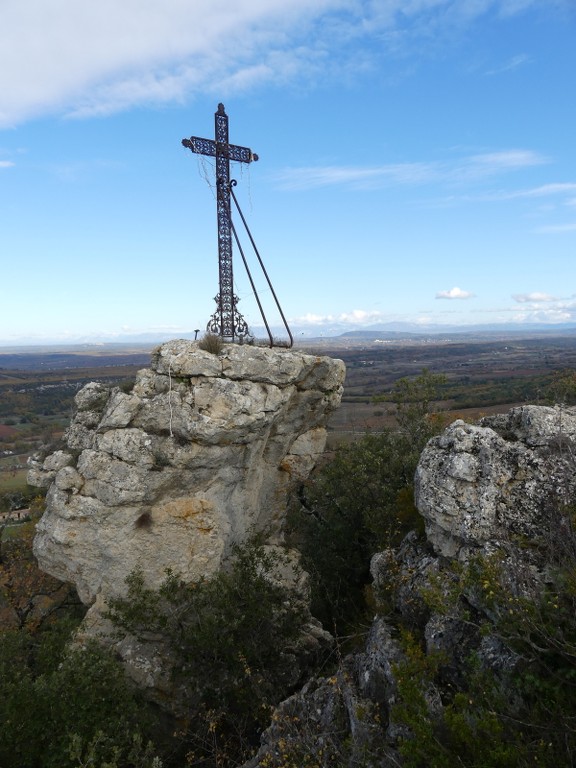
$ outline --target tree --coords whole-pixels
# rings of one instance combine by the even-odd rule
[[[277,570],[284,560],[255,542],[236,549],[230,569],[194,583],[185,583],[175,574],[169,572],[159,591],[145,588],[142,572],[135,572],[128,578],[128,596],[110,601],[109,616],[116,626],[135,635],[144,641],[161,636],[171,663],[174,686],[182,706],[188,713],[180,734],[190,762],[197,759],[203,766],[237,764],[249,756],[275,705],[291,691],[298,681],[296,654],[307,613],[300,594],[290,590],[278,581]]]
[[[3,545],[0,567],[0,730],[0,767],[5,768],[78,768],[89,765],[100,768],[153,768],[153,750],[148,747],[147,726],[149,711],[139,694],[128,682],[118,661],[95,643],[82,648],[69,646],[84,612],[73,590],[39,570],[32,554],[33,523],[26,523],[17,527]]]
[[[407,377],[399,379],[395,384],[391,398],[396,404],[396,418],[399,430],[406,436],[415,451],[420,453],[428,439],[439,431],[442,424],[437,409],[432,410],[432,405],[439,398],[440,389],[446,382],[446,376],[442,374],[434,374],[424,368],[420,375],[412,379]]]
[[[553,404],[568,405],[574,405],[576,402],[576,372],[572,370],[568,369],[563,371],[557,371],[554,375],[554,377],[547,389],[548,400]]]
[[[121,666],[109,653],[94,643],[81,648],[52,650],[53,654],[39,648],[49,637],[33,638],[25,629],[0,634],[0,765],[4,768],[76,768],[87,764],[81,757],[91,754],[91,765],[113,768],[153,768],[153,749],[146,746],[149,741],[141,736],[146,727],[147,711],[137,692],[128,684]],[[43,657],[42,671],[39,675],[33,661]],[[136,742],[141,746],[139,757],[135,748]]]
[[[370,556],[378,551],[396,545],[409,530],[421,527],[422,521],[413,503],[413,477],[421,451],[428,439],[440,428],[441,422],[429,412],[444,377],[424,371],[414,379],[402,379],[397,382],[393,396],[397,404],[397,428],[386,430],[379,434],[367,434],[355,443],[339,447],[334,455],[308,483],[303,490],[301,508],[291,515],[288,533],[290,539],[303,553],[303,565],[313,578],[313,611],[327,627],[343,634],[360,619],[364,610],[364,589],[369,580]]]

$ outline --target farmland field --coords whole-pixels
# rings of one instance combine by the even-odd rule
[[[393,385],[401,378],[418,376],[424,369],[446,376],[446,382],[441,391],[441,399],[435,406],[446,413],[447,420],[462,418],[472,421],[489,414],[508,411],[513,406],[528,403],[546,404],[554,400],[554,383],[568,373],[572,375],[576,368],[576,333],[559,336],[544,334],[527,338],[517,336],[507,339],[496,338],[433,340],[385,342],[368,340],[345,343],[334,340],[331,346],[322,346],[321,351],[346,361],[347,373],[342,404],[331,420],[330,426],[333,433],[352,439],[366,431],[377,431],[393,423],[394,404],[392,398]]]
[[[311,341],[300,347],[301,351],[338,357],[346,361],[347,373],[342,403],[332,417],[329,426],[332,441],[352,440],[368,431],[378,431],[392,424],[394,408],[391,394],[396,381],[403,377],[415,377],[425,369],[446,376],[438,406],[451,419],[460,417],[471,421],[490,413],[507,411],[511,406],[531,402],[547,403],[553,398],[554,382],[568,371],[572,376],[576,366],[576,332],[560,334],[549,332],[524,337],[520,334],[472,336],[456,334],[449,338],[423,337],[388,339],[354,335]],[[149,365],[151,347],[126,348],[120,345],[103,345],[89,350],[79,349],[0,351],[0,494],[25,488],[25,465],[27,457],[42,444],[57,444],[70,419],[75,394],[88,381],[97,381],[111,385],[121,385],[133,379],[138,370]]]

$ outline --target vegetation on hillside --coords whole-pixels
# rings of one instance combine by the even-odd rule
[[[153,768],[152,756],[144,738],[146,708],[139,693],[130,687],[117,660],[94,643],[81,649],[68,646],[73,634],[85,612],[72,589],[39,570],[31,552],[34,522],[5,528],[0,545],[0,765],[4,768],[77,768],[81,766]]]
[[[247,759],[258,742],[259,734],[268,723],[274,706],[291,692],[299,680],[297,657],[299,640],[307,615],[301,594],[278,581],[278,568],[289,565],[286,557],[253,541],[245,546],[236,548],[230,567],[211,578],[190,584],[184,583],[174,573],[169,573],[159,591],[146,589],[142,573],[133,573],[129,580],[127,596],[111,601],[109,614],[115,625],[145,641],[160,636],[164,639],[164,654],[170,661],[174,695],[186,711],[178,728],[179,754],[188,765],[221,766],[236,765]]]
[[[499,553],[486,560],[475,559],[463,567],[454,567],[440,574],[435,588],[421,595],[434,609],[448,618],[458,616],[473,630],[490,637],[500,644],[501,659],[507,659],[500,669],[488,667],[476,652],[470,652],[459,666],[456,682],[443,652],[424,653],[424,637],[401,627],[407,659],[395,668],[399,698],[392,714],[397,723],[407,728],[400,749],[404,768],[451,768],[456,765],[466,768],[526,768],[537,765],[552,768],[575,765],[576,756],[576,512],[574,507],[559,507],[546,534],[547,543],[530,545],[548,547],[552,541],[550,582],[539,596],[528,598],[511,593],[508,579],[504,576]],[[442,706],[433,706],[434,696]]]
[[[240,765],[256,747],[274,706],[302,682],[294,672],[300,631],[305,620],[301,596],[275,580],[276,557],[256,543],[237,551],[228,571],[190,585],[170,572],[159,592],[146,589],[141,573],[132,574],[126,598],[111,602],[110,615],[120,631],[129,631],[144,640],[160,636],[173,667],[172,685],[180,700],[182,718],[170,721],[129,683],[118,660],[98,646],[75,647],[69,644],[82,613],[72,596],[55,603],[37,599],[58,590],[58,584],[36,570],[30,551],[32,526],[13,528],[0,544],[0,764],[4,768],[141,768],[229,768]],[[571,507],[558,509],[558,529],[565,533],[556,542],[548,587],[538,600],[511,599],[496,559],[447,571],[421,599],[450,617],[473,590],[476,601],[464,618],[480,632],[492,632],[521,662],[503,674],[487,671],[471,653],[454,678],[441,655],[425,654],[421,631],[391,612],[388,617],[402,643],[407,659],[394,667],[400,693],[391,715],[401,736],[401,760],[405,768],[517,768],[574,765],[576,758],[576,515]],[[293,511],[288,532],[291,543],[298,547],[312,582],[313,611],[344,643],[346,636],[362,634],[375,610],[384,610],[369,588],[369,560],[376,551],[397,546],[407,531],[420,529],[421,523],[413,502],[412,478],[423,444],[442,427],[442,418],[433,411],[446,380],[426,370],[416,377],[402,379],[394,386],[395,424],[380,434],[366,435],[355,443],[340,447],[302,490],[301,507]],[[556,376],[546,397],[568,403],[576,400],[576,380],[572,371]],[[324,758],[310,752],[300,754],[298,767],[325,768]],[[377,765],[368,753],[354,764],[359,768]],[[292,768],[293,763],[279,755],[279,767]],[[330,765],[347,765],[336,753]],[[442,706],[430,706],[436,694]]]
[[[362,618],[366,608],[363,591],[370,580],[369,567],[371,555],[380,550],[397,545],[405,534],[413,528],[420,529],[421,521],[413,501],[413,477],[420,453],[427,440],[442,427],[442,419],[432,408],[445,377],[424,370],[416,379],[401,379],[395,384],[396,426],[374,435],[368,434],[352,444],[340,446],[333,456],[309,482],[303,492],[301,506],[291,515],[288,534],[290,541],[302,552],[304,568],[311,574],[313,590],[313,609],[327,627],[339,635],[347,635]]]

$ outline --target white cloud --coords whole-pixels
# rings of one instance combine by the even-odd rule
[[[342,324],[362,326],[380,322],[390,318],[379,311],[356,310],[334,314],[323,315],[308,313],[302,316],[290,319],[290,322],[295,325],[304,325],[321,326],[337,324]]]
[[[0,7],[0,126],[9,126],[49,112],[80,116],[109,113],[136,105],[184,101],[198,92],[222,93],[224,87],[248,88],[265,81],[310,77],[337,71],[338,52],[348,66],[362,68],[366,62],[357,56],[360,38],[377,35],[387,43],[378,49],[388,51],[410,40],[420,42],[411,51],[421,53],[423,40],[432,47],[438,31],[454,35],[494,9],[502,15],[518,14],[530,5],[547,6],[548,0],[383,0],[235,0],[101,0],[2,0]],[[507,66],[520,66],[521,56],[514,58]],[[345,46],[354,43],[355,57]]]
[[[15,165],[15,163],[11,161],[1,161],[0,159],[0,168],[7,168],[14,167]]]
[[[522,309],[511,308],[507,311],[512,315],[515,322],[547,323],[552,324],[571,322],[576,321],[576,302],[574,296],[559,298],[543,292],[532,292],[524,294],[518,294],[511,296],[515,301],[522,305]]]
[[[520,294],[516,294],[511,297],[518,303],[532,303],[547,302],[556,301],[555,297],[552,296],[546,293],[538,292],[530,292],[532,293]]]
[[[0,125],[11,125],[46,111],[57,110],[75,114],[102,113],[137,104],[180,100],[199,89],[209,90],[231,75],[244,71],[248,83],[252,76],[263,77],[255,63],[265,61],[267,53],[276,49],[290,50],[290,34],[297,24],[304,31],[313,19],[342,5],[343,0],[168,0],[151,0],[145,4],[137,0],[100,0],[96,3],[85,0],[3,0],[0,12]]]
[[[474,294],[468,291],[463,290],[455,286],[449,290],[441,291],[437,292],[435,298],[438,299],[447,299],[451,300],[458,299],[469,299],[474,297]]]
[[[349,323],[353,325],[359,324],[360,325],[377,322],[382,320],[383,314],[379,311],[352,310],[351,312],[341,313],[338,317],[338,322]]]
[[[327,322],[333,322],[333,316],[329,315],[320,315],[313,313],[309,313],[298,317],[290,318],[290,322],[294,324],[298,324],[321,325]]]
[[[568,307],[565,308],[560,307],[534,310],[529,310],[515,313],[511,319],[515,322],[522,323],[535,323],[554,324],[570,322],[576,320],[576,309]]]

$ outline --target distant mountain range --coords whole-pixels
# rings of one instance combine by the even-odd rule
[[[445,325],[431,324],[427,325],[404,322],[391,322],[389,323],[380,323],[352,330],[345,326],[335,325],[321,329],[313,326],[297,327],[292,329],[295,342],[302,341],[309,342],[319,340],[327,341],[332,340],[335,344],[338,340],[361,341],[383,341],[418,340],[463,337],[485,338],[551,335],[567,335],[576,334],[576,323],[557,324],[531,323],[522,324],[516,323],[466,325]]]
[[[411,323],[390,323],[374,325],[357,330],[344,331],[338,335],[345,337],[372,337],[379,336],[385,338],[391,338],[436,335],[461,335],[524,334],[558,333],[563,334],[576,332],[576,324],[549,324],[539,323],[521,324],[517,323],[499,324],[455,325],[426,325]]]
[[[475,325],[424,324],[404,322],[377,323],[360,329],[350,330],[349,326],[337,325],[328,328],[320,335],[358,335],[380,333],[388,333],[393,334],[404,333],[421,335],[426,334],[495,332],[509,332],[556,331],[565,332],[571,330],[576,330],[576,323],[556,324],[534,323],[524,323],[479,324]],[[307,330],[313,331],[314,327],[309,326]]]
[[[576,324],[512,323],[473,325],[447,325],[431,324],[427,325],[405,322],[376,323],[362,328],[351,329],[350,325],[336,324],[322,326],[312,325],[298,325],[291,328],[295,343],[319,340],[328,341],[347,340],[382,340],[421,339],[430,337],[477,336],[560,335],[576,333]],[[105,334],[72,338],[65,340],[54,338],[41,341],[31,338],[22,338],[11,341],[0,339],[0,349],[9,349],[14,352],[16,348],[75,347],[82,348],[107,345],[132,345],[145,346],[158,344],[175,338],[194,339],[196,331],[168,333],[149,332],[126,334]],[[286,337],[284,328],[271,328],[274,338],[282,339]],[[254,327],[253,331],[258,338],[265,338],[266,334],[263,328]],[[204,335],[202,330],[198,336]]]

